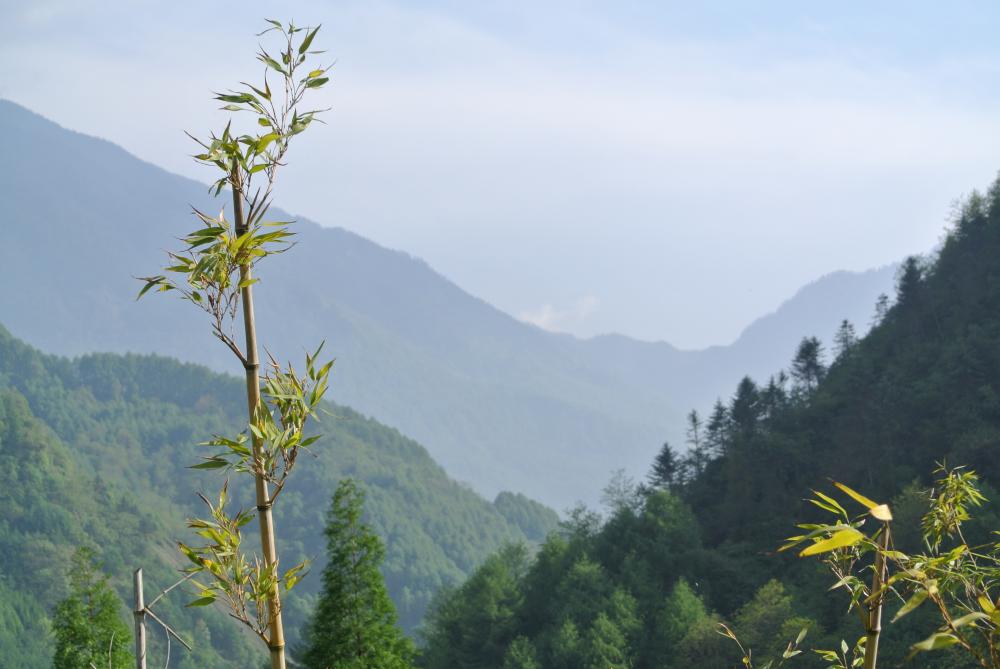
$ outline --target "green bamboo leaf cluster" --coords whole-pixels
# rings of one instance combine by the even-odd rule
[[[879,504],[841,484],[834,484],[867,510],[852,518],[840,503],[819,491],[808,502],[836,517],[832,524],[799,524],[807,533],[789,538],[781,551],[806,543],[800,557],[821,556],[837,580],[830,589],[846,589],[850,594],[850,610],[857,611],[869,632],[871,607],[889,596],[902,602],[891,621],[895,622],[929,603],[935,609],[941,625],[923,640],[910,646],[910,658],[920,653],[958,647],[984,669],[1000,668],[1000,602],[996,599],[1000,585],[1000,542],[972,547],[963,536],[962,525],[972,518],[970,511],[987,501],[978,486],[979,476],[973,471],[940,465],[934,488],[928,495],[929,507],[921,522],[925,553],[911,555],[894,549],[888,539],[892,515],[887,505]],[[876,666],[869,656],[870,633],[850,649],[844,641],[840,650],[815,650],[834,669]],[[861,575],[876,570],[880,564],[889,577],[873,579],[871,587]],[[866,532],[863,525],[872,517],[879,522],[875,530]]]
[[[306,355],[305,375],[300,376],[290,364],[286,368],[271,358],[269,372],[262,380],[261,399],[246,430],[233,438],[217,435],[202,444],[222,450],[204,458],[202,462],[191,467],[197,469],[228,469],[261,477],[271,486],[271,498],[272,504],[284,487],[301,451],[308,448],[320,439],[321,435],[306,433],[309,419],[318,417],[322,401],[329,386],[329,377],[334,361],[319,364],[318,360],[323,344],[314,353]],[[259,445],[256,455],[251,446],[251,438],[257,438]]]
[[[247,357],[237,341],[233,326],[240,303],[240,290],[256,283],[257,279],[241,279],[243,267],[253,268],[262,259],[270,255],[287,251],[295,234],[288,229],[288,222],[262,221],[267,208],[258,208],[244,231],[236,231],[234,222],[227,219],[222,211],[216,218],[194,209],[201,226],[183,237],[186,248],[179,252],[167,253],[171,264],[164,269],[168,274],[140,278],[144,282],[139,297],[154,289],[159,292],[175,291],[184,299],[206,312],[210,316],[213,334],[219,339],[245,364]]]
[[[301,562],[280,575],[277,563],[269,565],[256,555],[249,555],[242,547],[242,528],[255,518],[254,511],[242,510],[232,513],[226,508],[229,499],[228,480],[223,486],[215,504],[202,494],[201,498],[210,511],[208,517],[188,520],[188,527],[205,540],[205,544],[193,547],[181,542],[177,546],[193,565],[185,571],[203,576],[193,581],[199,594],[187,605],[191,607],[209,606],[221,598],[235,618],[244,622],[266,643],[268,638],[267,631],[271,623],[270,595],[278,585],[288,591],[299,581],[307,567],[309,562]]]

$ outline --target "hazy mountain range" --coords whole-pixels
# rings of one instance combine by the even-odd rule
[[[864,331],[879,293],[891,291],[895,268],[829,275],[802,289],[774,313],[751,324],[734,344],[692,352],[612,334],[583,341],[525,324],[465,292],[417,258],[375,244],[347,230],[300,220],[295,251],[268,261],[261,274],[258,309],[262,343],[277,357],[299,359],[304,349],[326,339],[326,351],[337,357],[332,398],[393,426],[422,443],[450,474],[489,496],[502,489],[519,491],[561,509],[580,499],[591,501],[616,466],[642,473],[664,439],[680,440],[683,415],[691,408],[707,409],[718,395],[728,395],[743,374],[765,377],[788,363],[801,336],[814,334],[828,340],[841,319],[848,318]],[[179,247],[175,239],[196,224],[189,205],[218,209],[226,200],[212,201],[205,185],[166,172],[105,141],[66,130],[13,103],[0,100],[0,124],[7,132],[0,148],[3,243],[0,247],[0,320],[15,334],[50,352],[73,355],[94,351],[156,352],[235,373],[237,369],[194,310],[170,297],[134,299],[140,284],[131,277],[157,273],[164,263],[163,250]],[[685,289],[681,286],[650,286],[649,291]]]

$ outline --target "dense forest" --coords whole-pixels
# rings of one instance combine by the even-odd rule
[[[687,455],[667,444],[651,468],[650,479],[639,485],[619,476],[606,490],[606,514],[578,509],[535,555],[514,546],[494,554],[462,587],[445,592],[435,603],[425,630],[424,666],[509,669],[727,667],[741,664],[737,646],[717,633],[717,622],[726,621],[761,660],[778,655],[802,627],[809,627],[808,647],[837,648],[842,638],[852,645],[860,633],[847,614],[848,598],[829,590],[831,576],[817,563],[775,551],[797,523],[816,518],[818,511],[803,500],[833,477],[880,499],[889,500],[896,516],[896,545],[908,551],[920,543],[920,518],[929,503],[926,491],[937,462],[967,465],[983,475],[987,498],[995,497],[988,484],[1000,478],[996,450],[1000,437],[1000,248],[1000,180],[985,195],[973,193],[933,257],[908,259],[899,270],[895,300],[879,300],[871,332],[860,340],[846,321],[829,356],[815,338],[804,338],[788,369],[761,383],[745,377],[729,400],[719,402],[705,420],[691,414]],[[934,628],[933,622],[920,611],[886,628],[880,666],[901,666],[908,647]],[[995,503],[977,510],[969,535],[985,542],[1000,523]],[[965,667],[965,660],[953,651],[917,659],[921,667]],[[815,654],[795,658],[796,666],[825,666]]]
[[[75,549],[90,546],[123,600],[131,593],[131,570],[142,565],[150,591],[173,583],[182,564],[171,540],[185,537],[184,518],[195,511],[195,490],[211,490],[212,481],[186,468],[207,453],[196,444],[207,436],[241,425],[240,381],[197,366],[153,356],[91,355],[72,360],[43,354],[0,329],[0,496],[6,509],[0,521],[0,556],[5,567],[0,585],[0,647],[5,648],[3,667],[28,669],[48,665],[52,649],[48,626],[54,606],[67,593],[66,576]],[[324,516],[338,482],[344,475],[357,479],[366,491],[366,519],[387,544],[382,573],[407,631],[418,624],[434,591],[462,580],[492,551],[509,541],[540,542],[559,520],[553,511],[518,494],[502,494],[492,504],[449,478],[419,444],[345,407],[331,405],[319,429],[326,436],[313,448],[317,459],[284,494],[282,545],[292,558],[313,558],[313,572],[287,603],[292,643],[312,607],[325,557]],[[197,643],[195,655],[174,652],[174,666],[195,669],[254,666],[247,637],[218,610],[184,608],[191,595],[180,592],[157,605],[162,614]]]

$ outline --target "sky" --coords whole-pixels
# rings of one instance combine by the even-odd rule
[[[1000,168],[1000,5],[986,2],[538,2],[431,2],[108,0],[0,0],[0,94],[67,127],[111,140],[148,162],[206,182],[213,174],[189,159],[193,149],[183,130],[203,135],[225,122],[210,94],[262,74],[254,57],[264,16],[324,27],[315,41],[335,63],[331,83],[313,102],[333,109],[292,148],[275,193],[279,206],[322,224],[346,227],[381,244],[418,256],[463,288],[524,321],[584,337],[612,331],[691,349],[730,342],[755,318],[773,310],[801,286],[834,270],[864,270],[931,250],[940,239],[958,198],[990,183]]]

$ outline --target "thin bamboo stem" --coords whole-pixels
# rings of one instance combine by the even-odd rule
[[[249,260],[240,266],[241,298],[245,337],[244,348],[248,413],[251,422],[260,402],[260,385],[259,364],[252,287],[249,283],[251,272]],[[268,483],[260,474],[255,474],[256,496],[262,553],[265,565],[269,571],[276,568],[277,556],[270,493]],[[272,669],[286,669],[284,636],[278,587],[275,583],[268,601],[270,629],[268,641]],[[231,177],[235,231],[238,236],[246,233],[247,225],[243,208],[241,179],[238,165],[234,165]],[[262,443],[256,435],[252,437],[252,447],[255,460],[259,462],[262,456]]]
[[[887,566],[885,553],[888,549],[890,529],[889,523],[884,523],[874,564],[871,593],[871,600],[867,624],[864,663],[864,669],[875,669],[876,667],[881,628],[881,622],[884,597],[883,589],[887,576]]]

